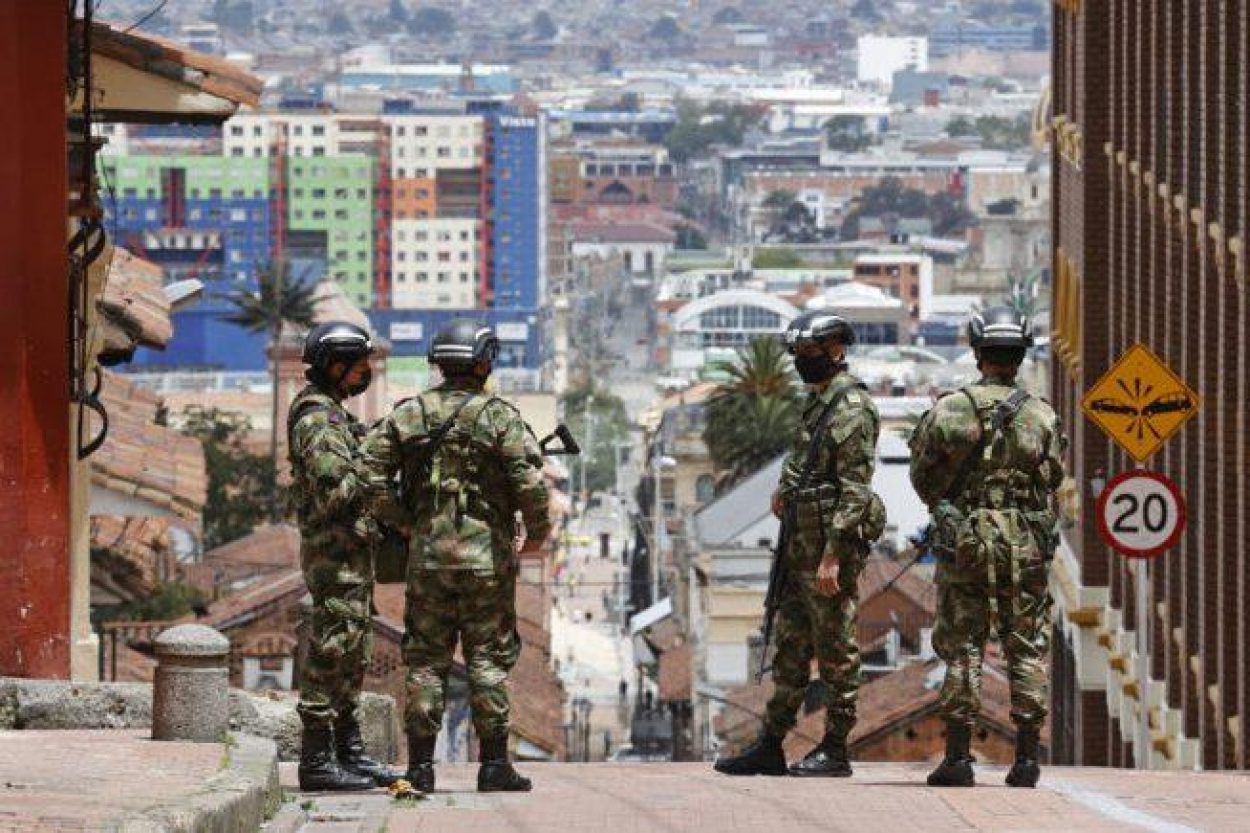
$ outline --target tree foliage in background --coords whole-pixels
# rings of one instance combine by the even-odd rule
[[[559,28],[555,23],[550,13],[544,9],[537,12],[534,16],[531,27],[535,38],[545,41],[553,39],[559,34]]]
[[[1032,141],[1032,117],[1030,113],[1020,113],[1014,118],[995,116],[979,116],[974,120],[966,116],[956,116],[946,124],[946,134],[952,137],[976,137],[980,139],[982,146],[988,149],[1005,150],[1014,150],[1029,147]]]
[[[677,102],[677,122],[664,137],[663,142],[673,161],[682,162],[705,155],[713,145],[740,147],[747,131],[760,123],[767,111],[757,106],[713,102],[705,107],[687,100]]]
[[[208,601],[204,593],[192,586],[179,582],[161,582],[150,596],[120,605],[111,614],[108,618],[115,621],[166,622],[179,619],[191,613],[204,610]]]
[[[800,268],[805,265],[802,257],[793,249],[781,247],[755,249],[752,259],[752,266],[756,269],[787,269]]]
[[[757,471],[789,447],[800,416],[800,397],[791,361],[777,337],[754,337],[733,360],[717,362],[712,369],[728,377],[717,388],[708,401],[704,439],[714,465],[727,474],[730,482],[736,482]]]
[[[686,224],[681,224],[675,227],[676,240],[675,244],[677,249],[690,250],[708,250],[708,242],[706,237],[700,229],[694,226]]]
[[[947,192],[930,195],[921,190],[905,187],[900,179],[890,176],[877,185],[865,188],[844,220],[841,231],[842,240],[858,239],[860,220],[865,217],[927,218],[932,222],[934,234],[947,237],[958,237],[975,223],[975,217],[960,196]]]
[[[314,324],[315,287],[292,277],[287,260],[278,260],[257,275],[258,291],[236,290],[225,297],[234,310],[221,318],[252,332],[265,332],[269,334],[272,402],[271,407],[271,434],[270,453],[274,475],[271,492],[271,518],[276,522],[279,512],[279,493],[276,478],[277,466],[279,418],[278,409],[278,351],[273,347],[280,343],[285,327],[309,328]]]
[[[572,489],[581,488],[582,467],[585,466],[585,486],[589,493],[613,490],[616,485],[617,447],[629,440],[630,423],[627,411],[622,400],[602,387],[588,386],[569,390],[561,399],[565,423],[582,446],[582,455],[564,458],[569,463]],[[593,401],[586,407],[593,393]],[[589,426],[593,420],[593,431]]]
[[[271,482],[275,479],[271,457],[251,452],[244,443],[251,430],[250,422],[243,414],[198,406],[189,406],[183,414],[182,433],[199,440],[204,450],[208,481],[207,497],[203,515],[205,549],[212,549],[247,535],[268,518]]]
[[[443,37],[451,35],[456,31],[457,23],[455,16],[448,10],[433,6],[423,6],[410,13],[407,26],[410,34],[429,37]]]
[[[824,126],[828,146],[831,150],[848,153],[853,153],[861,151],[873,145],[874,141],[873,136],[868,132],[864,116],[838,115],[828,120]]]

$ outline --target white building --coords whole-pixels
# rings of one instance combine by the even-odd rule
[[[928,71],[928,39],[920,37],[889,37],[866,35],[858,39],[857,79],[862,83],[879,85],[888,89],[892,84],[894,73],[901,70]]]
[[[392,305],[398,309],[472,309],[478,307],[477,290],[479,273],[477,267],[480,248],[481,222],[471,218],[396,219],[392,232]]]
[[[751,289],[732,289],[699,298],[683,306],[672,315],[670,364],[673,374],[694,376],[715,360],[730,357],[736,349],[747,345],[752,338],[759,336],[778,336],[799,313],[798,309],[784,300],[773,295]]]

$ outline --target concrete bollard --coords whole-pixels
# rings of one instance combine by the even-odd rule
[[[229,717],[227,657],[230,649],[229,641],[215,629],[204,625],[186,624],[167,629],[156,638],[155,648],[158,664],[155,674],[152,714],[152,738],[158,740],[221,742],[226,738]]]

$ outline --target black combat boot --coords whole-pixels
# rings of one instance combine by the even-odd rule
[[[929,786],[958,787],[972,787],[975,783],[972,765],[975,760],[970,754],[971,726],[956,726],[948,724],[947,729],[946,750],[944,759],[928,776],[927,782]]]
[[[532,783],[530,779],[523,777],[514,769],[509,761],[507,748],[508,738],[507,733],[495,738],[483,738],[479,740],[481,765],[478,773],[477,786],[479,792],[529,792],[532,788]]]
[[[300,789],[307,791],[347,791],[366,790],[374,787],[375,783],[372,778],[356,774],[342,769],[335,760],[331,728],[304,728],[303,732],[300,762],[298,772]]]
[[[782,739],[764,731],[757,740],[737,756],[717,760],[714,765],[715,772],[736,776],[757,775],[784,776],[788,774],[785,757],[782,747]]]
[[[1035,788],[1040,778],[1039,749],[1039,731],[1037,727],[1018,727],[1016,742],[1016,759],[1006,778],[1007,785],[1012,787]]]
[[[408,742],[409,763],[405,778],[417,791],[424,793],[433,793],[435,786],[435,773],[433,765],[433,757],[436,744],[437,736],[417,736],[409,731]]]
[[[848,777],[852,775],[852,769],[849,759],[847,747],[847,732],[831,730],[826,732],[821,742],[808,753],[802,760],[790,765],[789,772],[792,776],[803,777]]]
[[[335,746],[339,766],[346,771],[373,779],[377,786],[387,787],[394,783],[399,777],[398,773],[393,772],[384,764],[368,757],[365,753],[359,722],[354,714],[335,721],[334,730]]]

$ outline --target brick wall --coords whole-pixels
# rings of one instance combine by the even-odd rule
[[[1245,626],[1247,578],[1243,543],[1246,539],[1247,390],[1245,289],[1247,80],[1247,0],[1111,0],[1101,3],[1056,0],[1054,57],[1056,269],[1064,257],[1072,264],[1079,298],[1079,337],[1062,359],[1065,333],[1057,333],[1053,396],[1072,433],[1071,468],[1083,495],[1081,522],[1068,540],[1079,560],[1084,587],[1107,587],[1112,608],[1122,612],[1126,629],[1147,618],[1153,636],[1152,676],[1165,681],[1167,705],[1182,712],[1186,736],[1201,740],[1201,761],[1206,768],[1245,767],[1248,652]],[[1147,343],[1203,397],[1199,415],[1148,464],[1181,484],[1189,507],[1189,526],[1181,544],[1154,564],[1150,610],[1136,611],[1131,572],[1095,535],[1087,483],[1098,469],[1113,474],[1132,467],[1132,461],[1083,420],[1078,405],[1084,390],[1133,342]],[[1068,704],[1063,716],[1076,740],[1070,757],[1086,764],[1132,764],[1132,749],[1123,742],[1119,722],[1108,718],[1104,694],[1090,691],[1074,698],[1075,672],[1057,667],[1055,697]]]

